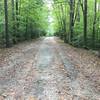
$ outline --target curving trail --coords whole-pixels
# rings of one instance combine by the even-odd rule
[[[0,65],[0,100],[100,100],[100,90],[96,91],[95,88],[92,83],[89,79],[85,77],[83,73],[75,67],[76,66],[70,62],[73,62],[69,60],[67,55],[65,55],[64,50],[60,47],[61,45],[56,41],[58,40],[54,37],[49,37],[41,39],[24,44],[21,44],[14,47],[9,50],[11,53],[5,57],[3,62]],[[14,51],[15,49],[15,52],[11,52]]]

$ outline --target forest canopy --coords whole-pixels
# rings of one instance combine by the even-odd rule
[[[1,7],[0,14],[0,38],[1,42],[0,44],[4,44],[9,46],[9,45],[17,43],[21,41],[28,40],[34,38],[36,38],[42,35],[45,35],[47,33],[48,25],[48,10],[43,1],[41,0],[29,0],[31,1],[25,0],[0,0],[0,9]]]
[[[15,44],[22,41],[40,37],[40,36],[44,36],[49,35],[49,36],[54,35],[59,37],[64,40],[64,42],[74,45],[74,46],[87,48],[98,49],[100,48],[100,0],[0,0],[0,46],[3,47],[9,47],[13,44]]]
[[[64,0],[53,0],[54,4],[53,5],[53,14],[55,17],[56,22],[54,26],[56,31],[55,34],[56,35],[57,35],[66,42],[76,46],[79,47],[90,48],[97,49],[95,48],[100,48],[100,0]]]

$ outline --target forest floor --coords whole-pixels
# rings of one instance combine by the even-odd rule
[[[11,48],[7,49],[1,49],[0,52],[0,100],[100,100],[100,59],[93,54],[89,51],[73,47],[69,45],[64,43],[59,39],[55,37],[45,37],[47,38],[43,38],[31,41],[18,44]]]

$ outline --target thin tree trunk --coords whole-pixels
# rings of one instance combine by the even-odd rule
[[[74,22],[74,9],[75,3],[74,5],[75,1],[74,0],[70,0],[70,31],[69,42],[72,42],[73,34]]]
[[[17,28],[18,30],[19,24],[18,16],[19,14],[19,5],[18,0],[16,0],[16,16]]]
[[[92,43],[94,48],[95,48],[95,30],[96,20],[96,16],[97,8],[96,10],[97,6],[97,0],[95,0],[95,4],[94,11],[94,16],[93,29],[92,39],[94,39],[92,41],[94,42]]]
[[[15,9],[14,4],[14,0],[12,0],[12,18],[14,22],[15,20],[15,16],[14,7]]]
[[[13,27],[14,32],[16,33],[15,22],[15,5],[14,0],[10,0],[12,1],[12,15]]]
[[[26,27],[25,36],[25,40],[29,39],[28,38],[28,16],[26,19]]]
[[[7,49],[10,45],[9,44],[9,38],[8,25],[8,6],[7,1],[9,0],[4,0],[4,5],[5,17],[5,32],[6,44]]]
[[[84,13],[83,11],[84,15],[83,14],[84,17],[84,44],[86,48],[87,44],[87,0],[84,0]]]

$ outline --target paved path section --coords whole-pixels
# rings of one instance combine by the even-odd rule
[[[48,38],[41,39],[34,42],[32,42],[23,46],[24,47],[20,46],[16,48],[21,49],[17,52],[12,53],[8,58],[8,59],[7,63],[0,65],[3,67],[0,67],[0,100],[100,100],[100,95],[99,91],[95,91],[94,87],[92,87],[92,83],[84,77],[84,75],[77,69],[75,67],[67,58],[63,51],[60,47],[59,42],[58,44],[54,37],[46,37]]]

